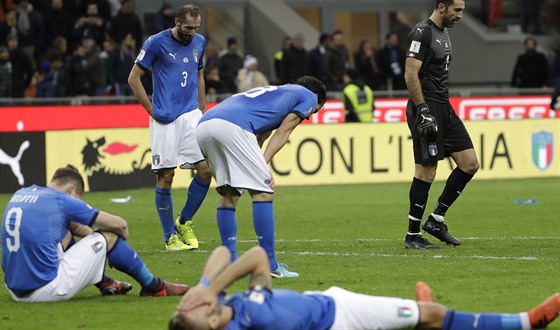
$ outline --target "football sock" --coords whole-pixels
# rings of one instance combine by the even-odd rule
[[[236,251],[237,229],[235,213],[235,208],[231,207],[227,207],[223,206],[217,208],[217,222],[220,234],[221,240],[222,245],[227,247],[230,252],[232,256],[232,262],[238,258]]]
[[[188,191],[186,203],[181,212],[180,223],[183,224],[187,221],[192,219],[200,207],[204,200],[209,188],[210,184],[205,182],[199,177],[195,175],[189,186]]]
[[[176,232],[174,227],[173,210],[171,191],[171,189],[156,187],[155,192],[155,202],[157,211],[163,231],[165,244],[167,244],[170,236]]]
[[[426,182],[421,180],[417,178],[413,178],[409,193],[410,208],[409,209],[409,224],[408,233],[420,233],[420,223],[423,216],[426,205],[428,199],[428,195],[431,183]]]
[[[120,236],[115,243],[112,250],[108,254],[109,263],[118,270],[127,274],[134,278],[142,287],[153,289],[150,285],[154,284],[154,280],[155,276],[150,272],[136,252],[135,252]],[[158,280],[157,284],[159,284]]]
[[[449,176],[446,182],[445,188],[439,198],[435,209],[433,213],[437,215],[445,216],[447,210],[455,201],[460,195],[469,181],[471,180],[474,175],[467,173],[463,171],[458,167],[456,167]]]
[[[527,313],[513,314],[468,313],[448,310],[441,330],[464,330],[477,329],[488,330],[511,329],[530,329],[526,326],[529,324]],[[522,319],[525,315],[526,320]]]
[[[413,217],[409,215],[408,220],[409,218],[409,223],[407,235],[417,235],[421,234],[420,229],[421,223],[421,219],[418,219]]]
[[[264,202],[252,202],[253,222],[254,229],[257,236],[259,245],[265,250],[268,256],[271,270],[276,270],[278,267],[278,263],[275,257],[275,231],[274,224],[273,205],[272,201],[268,201]]]

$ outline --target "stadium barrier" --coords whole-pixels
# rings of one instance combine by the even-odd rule
[[[45,184],[56,168],[71,163],[79,167],[86,180],[86,189],[91,191],[127,189],[154,186],[155,178],[150,170],[151,158],[148,128],[148,116],[139,104],[115,105],[6,107],[0,108],[0,192],[9,193],[32,183]],[[337,125],[345,120],[341,101],[329,101],[322,110],[293,132],[288,143],[278,154],[270,165],[278,186],[289,185],[394,182],[409,182],[413,175],[414,166],[410,136],[405,120],[406,99],[379,99],[375,101],[375,116],[372,124],[357,123]],[[525,96],[520,97],[452,97],[451,101],[459,116],[464,119],[473,140],[481,165],[477,178],[484,179],[505,178],[560,177],[560,166],[557,159],[560,128],[560,114],[549,110],[550,96]],[[177,171],[174,187],[186,187],[192,175],[192,171]],[[450,160],[441,162],[436,180],[444,180],[453,166]]]

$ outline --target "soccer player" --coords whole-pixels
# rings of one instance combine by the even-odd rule
[[[129,275],[139,282],[142,287],[140,296],[174,296],[184,294],[188,289],[187,285],[175,284],[162,280],[152,274],[137,254],[125,241],[129,233],[126,221],[120,217],[93,208],[83,201],[84,183],[82,176],[74,166],[68,165],[57,170],[47,187],[35,185],[17,190],[8,203],[2,219],[2,267],[6,286],[13,300],[20,302],[39,302],[68,300],[90,284],[95,284],[103,294],[124,294],[132,289],[128,283],[114,281],[103,276],[106,259],[115,268]],[[72,234],[85,237],[73,245],[69,244]],[[94,227],[97,231],[91,232],[82,226]]]
[[[289,290],[273,289],[266,252],[259,247],[253,247],[233,263],[230,263],[230,252],[223,247],[219,247],[210,256],[203,271],[199,284],[188,291],[184,296],[171,317],[168,328],[173,330],[184,329],[282,329],[286,330],[313,329],[428,329],[463,330],[476,329],[483,330],[543,328],[557,317],[560,311],[560,293],[556,293],[530,311],[515,314],[467,313],[453,310],[431,301],[432,291],[423,281],[416,284],[416,300],[403,299],[394,297],[371,296],[352,292],[334,286],[324,291],[308,291],[301,293]],[[234,294],[224,300],[223,290],[245,275],[249,275],[250,286],[248,291]]]
[[[435,9],[429,18],[417,24],[409,33],[409,43],[405,68],[405,78],[410,97],[407,106],[407,122],[412,135],[415,164],[415,171],[409,194],[410,207],[408,217],[409,221],[408,230],[404,244],[405,248],[414,249],[434,249],[442,247],[431,243],[421,235],[420,225],[428,199],[429,189],[436,175],[438,161],[451,156],[457,165],[448,178],[434,210],[422,225],[423,229],[443,242],[456,246],[461,244],[460,240],[450,234],[444,221],[444,217],[448,209],[460,195],[468,183],[480,167],[471,139],[463,123],[449,103],[448,82],[448,71],[452,55],[452,47],[447,28],[451,28],[462,16],[465,6],[465,0],[435,0]]]
[[[194,130],[205,108],[205,84],[203,76],[203,59],[205,47],[205,38],[196,32],[202,23],[198,7],[189,4],[179,7],[175,20],[175,27],[163,31],[149,37],[145,42],[130,73],[128,81],[137,99],[150,116],[150,137],[152,156],[152,169],[156,174],[155,204],[163,230],[165,246],[168,251],[188,250],[198,248],[199,244],[193,230],[193,218],[206,196],[211,180],[211,173],[196,143]],[[188,188],[187,200],[179,216],[174,223],[171,190],[177,162],[181,169],[196,169],[196,173]],[[151,66],[153,81],[153,94],[151,103],[140,79]]]
[[[223,101],[204,114],[197,128],[196,135],[198,143],[209,164],[217,184],[217,191],[221,196],[217,210],[217,221],[222,242],[231,252],[233,261],[237,258],[236,250],[237,228],[235,213],[238,200],[246,188],[252,199],[253,224],[259,243],[265,250],[269,258],[273,277],[299,277],[297,273],[289,271],[287,265],[277,262],[275,254],[273,203],[274,181],[267,164],[286,143],[290,135],[297,125],[321,108],[326,100],[326,89],[323,83],[311,76],[303,76],[294,83],[280,86],[267,86],[255,88],[243,93],[236,94]],[[260,147],[276,128],[263,154]]]

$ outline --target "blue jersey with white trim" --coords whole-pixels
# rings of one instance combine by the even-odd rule
[[[246,92],[233,95],[212,108],[204,114],[199,123],[210,119],[217,118],[225,120],[237,125],[246,130],[255,134],[259,134],[263,132],[267,132],[278,128],[286,116],[290,113],[294,113],[303,118],[309,117],[317,106],[318,100],[316,95],[305,87],[295,84],[288,84],[280,86],[267,86],[254,88]]]
[[[59,264],[59,259],[57,247],[69,230],[70,222],[74,221],[88,226],[92,225],[98,213],[97,209],[91,207],[81,200],[47,187],[32,185],[32,186],[20,189],[12,196],[7,206],[2,219],[2,268],[5,274],[5,282],[8,288],[17,294],[36,289],[43,286],[53,280],[57,275]]]
[[[278,289],[271,291],[263,289],[253,290],[233,295],[224,304],[233,308],[234,314],[227,327],[228,330],[239,329],[261,329],[272,330],[277,329],[281,330],[292,329],[302,330],[311,329],[317,330],[328,329],[333,325],[335,313],[335,303],[331,297],[319,294],[304,294],[290,290]]]
[[[170,28],[149,37],[145,42],[135,62],[143,69],[146,70],[151,67],[152,71],[153,91],[152,100],[154,115],[158,122],[166,124],[172,122],[183,114],[198,108],[198,73],[203,67],[203,59],[206,41],[203,36],[196,33],[189,44],[182,43],[173,36]]]

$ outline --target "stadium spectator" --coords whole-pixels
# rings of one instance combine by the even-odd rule
[[[243,68],[239,69],[236,81],[238,92],[244,92],[256,87],[266,86],[270,83],[264,74],[258,70],[258,59],[251,55],[246,55]]]
[[[374,95],[372,90],[368,85],[364,83],[360,75],[356,70],[348,69],[345,73],[343,78],[345,85],[343,89],[343,102],[345,113],[345,122],[360,122],[371,123],[373,118],[374,105],[373,100]]]
[[[283,84],[287,83],[287,79],[285,76],[285,63],[284,58],[286,51],[292,47],[293,39],[290,37],[283,37],[281,49],[274,54],[274,69],[276,77],[277,84]]]
[[[543,328],[556,319],[560,311],[560,293],[555,293],[543,302],[529,311],[515,314],[485,313],[472,313],[453,310],[434,302],[432,290],[425,282],[416,282],[416,300],[360,294],[334,286],[324,291],[309,291],[301,293],[290,290],[273,289],[266,252],[260,247],[253,247],[233,263],[230,262],[231,256],[229,251],[223,247],[217,247],[209,257],[204,268],[198,285],[190,289],[183,297],[169,320],[168,329],[270,329],[279,327],[286,330],[313,329],[434,329],[489,330]],[[224,297],[225,290],[236,281],[243,278],[249,278],[249,290]]]
[[[94,5],[96,9],[96,15],[102,18],[104,24],[108,23],[112,19],[111,9],[111,5],[108,0],[79,0],[80,5],[79,6],[79,12],[82,14],[87,13],[91,10],[91,6]]]
[[[191,5],[185,5],[178,8],[174,28],[157,33],[146,40],[140,53],[135,62],[128,79],[130,86],[139,102],[150,116],[150,139],[152,155],[152,170],[156,175],[155,204],[162,228],[166,250],[173,251],[197,249],[199,244],[193,230],[193,218],[207,194],[211,180],[211,174],[207,164],[195,140],[195,128],[206,107],[203,71],[205,43],[204,37],[196,32],[201,26],[201,15],[198,7]],[[186,203],[176,220],[173,219],[173,207],[171,189],[177,164],[183,169],[196,169],[196,173],[188,188]],[[151,101],[141,80],[150,67],[153,72],[153,84],[154,92]]]
[[[14,9],[15,7],[14,1],[12,0],[0,0],[0,21],[3,21],[6,17],[6,13],[9,11]]]
[[[33,59],[32,64],[35,69],[35,59],[39,57],[38,55],[44,53],[46,49],[47,43],[43,15],[34,9],[29,0],[20,0],[16,10],[17,14],[17,25],[19,33],[19,46],[21,50],[27,54],[29,58]]]
[[[399,35],[393,32],[389,32],[386,36],[386,45],[375,54],[376,62],[383,76],[384,80],[390,79],[392,89],[397,90],[402,90],[406,89],[406,84],[404,79],[405,57],[405,53],[399,46]]]
[[[241,54],[238,50],[238,43],[236,38],[232,36],[227,39],[227,48],[222,51],[219,58],[218,63],[219,75],[223,85],[228,93],[237,93],[237,87],[235,81],[238,72],[243,66],[243,60]]]
[[[541,22],[543,19],[541,11],[541,7],[544,1],[545,0],[520,0],[520,4],[521,22],[523,32],[528,33],[539,34],[543,33]]]
[[[405,71],[405,78],[410,96],[407,106],[406,114],[408,125],[412,135],[415,170],[409,193],[408,229],[404,244],[405,248],[414,249],[436,249],[441,247],[422,237],[421,230],[421,221],[427,205],[429,190],[436,175],[438,162],[446,157],[451,157],[457,165],[448,177],[444,188],[433,211],[422,225],[422,229],[445,243],[457,246],[462,242],[449,233],[444,217],[448,210],[461,194],[480,167],[472,141],[463,123],[449,102],[448,79],[449,73],[448,69],[452,54],[451,43],[447,29],[453,27],[462,17],[465,6],[465,0],[437,0],[433,11],[429,18],[417,23],[410,32],[408,39],[409,43]]]
[[[99,210],[88,205],[82,200],[84,193],[84,179],[74,166],[68,164],[66,167],[57,169],[47,187],[35,185],[17,190],[8,203],[2,221],[2,265],[6,287],[14,301],[27,302],[66,301],[88,286],[94,284],[105,294],[125,294],[133,288],[130,284],[113,280],[103,281],[106,260],[116,269],[133,277],[142,287],[140,296],[175,296],[184,294],[188,289],[187,285],[175,284],[160,279],[152,274],[137,254],[125,241],[129,235],[127,222],[120,217]],[[72,234],[71,228],[75,228],[75,223],[85,226],[95,226],[96,232],[90,231],[78,242],[70,246]]]
[[[360,74],[363,79],[363,82],[367,85],[373,90],[386,89],[386,85],[382,78],[380,71],[375,59],[375,51],[370,41],[362,40],[359,44],[357,51],[353,53],[354,59],[354,63],[356,71]]]
[[[206,47],[204,61],[206,67],[216,67],[218,66],[219,58],[219,54],[218,47],[214,42],[208,41]]]
[[[0,45],[7,45],[7,40],[9,36],[19,36],[19,30],[17,26],[17,15],[15,9],[9,9],[5,15],[5,19],[0,21]]]
[[[207,66],[205,70],[205,81],[207,101],[214,102],[220,101],[217,96],[217,95],[226,93],[226,91],[220,80],[219,74],[217,66]]]
[[[51,43],[49,48],[47,50],[45,56],[45,58],[49,58],[51,55],[55,54],[59,55],[62,60],[64,61],[69,57],[67,40],[65,37],[61,36],[57,36]]]
[[[153,33],[156,33],[175,26],[174,19],[175,15],[175,11],[172,5],[167,2],[163,2],[162,6],[154,16],[153,25],[154,30]]]
[[[264,248],[270,260],[269,271],[276,277],[299,277],[298,273],[289,271],[287,266],[277,261],[275,253],[275,236],[273,205],[274,180],[267,164],[287,142],[291,133],[302,121],[318,111],[324,105],[326,98],[326,90],[324,84],[314,77],[303,76],[296,83],[277,86],[267,86],[231,96],[214,107],[201,118],[196,130],[196,139],[212,170],[212,174],[216,181],[217,191],[221,196],[217,210],[217,221],[222,244],[231,251],[233,260],[237,259],[237,226],[235,214],[238,201],[246,188],[252,199],[253,226],[260,246]],[[263,153],[261,148],[265,140],[271,135],[275,131]]]
[[[330,36],[326,33],[322,33],[319,38],[319,44],[309,52],[309,71],[310,75],[316,77],[324,83],[327,81],[324,64],[324,57],[328,46],[330,42]]]
[[[107,87],[108,87],[106,70],[105,69],[105,65],[101,56],[101,52],[100,48],[93,39],[83,39],[82,45],[83,43],[85,50],[85,58],[84,56],[87,77],[89,82],[89,96],[103,96],[107,94]]]
[[[331,42],[327,48],[324,60],[325,69],[327,76],[327,89],[330,91],[341,91],[343,87],[343,77],[345,70],[350,68],[349,57],[349,53],[347,48],[344,43],[344,36],[342,30],[336,30],[331,37]]]
[[[551,109],[556,110],[560,110],[560,45],[556,50],[554,59],[552,67],[552,73],[551,78],[553,90],[551,97]]]
[[[10,56],[8,48],[5,46],[0,46],[0,98],[8,98],[12,96],[12,64],[10,60]]]
[[[120,97],[133,95],[132,91],[128,83],[128,76],[134,64],[134,61],[138,53],[136,46],[136,41],[131,34],[127,34],[119,45],[116,45],[109,53],[109,73],[110,80],[109,82],[112,86],[116,96],[120,96]]]
[[[99,47],[101,47],[107,31],[104,19],[99,12],[97,3],[93,2],[89,2],[84,16],[78,18],[70,35],[72,42],[81,42],[85,39],[93,39]]]
[[[65,76],[67,77],[67,81],[66,89],[68,96],[87,96],[90,92],[90,83],[87,74],[86,48],[82,43],[74,44],[73,53],[65,65]]]
[[[55,38],[60,37],[68,38],[69,33],[73,28],[75,22],[75,18],[71,14],[64,4],[63,0],[52,0],[51,5],[48,9],[44,17],[45,24],[46,38],[46,43],[51,44]]]
[[[117,44],[120,44],[127,35],[131,34],[136,43],[136,49],[140,49],[143,38],[143,32],[140,19],[136,13],[134,13],[133,0],[122,0],[120,10],[116,16],[111,19],[109,27],[109,36],[113,38]]]
[[[52,63],[46,59],[40,62],[39,69],[36,74],[37,80],[37,85],[36,98],[56,97],[56,82],[54,72],[52,68]]]
[[[549,86],[549,68],[547,59],[545,55],[537,51],[537,40],[533,37],[527,37],[524,42],[524,44],[526,51],[517,58],[513,71],[511,84],[513,87],[528,88],[536,88]]]
[[[10,59],[12,70],[12,92],[11,96],[14,98],[23,98],[25,93],[26,89],[30,87],[34,73],[32,59],[24,52],[19,47],[19,42],[17,36],[10,35],[8,38],[8,47],[10,54]]]
[[[283,61],[284,69],[285,71],[284,76],[287,83],[294,83],[298,78],[308,74],[309,72],[309,56],[308,52],[304,49],[304,37],[300,34],[294,35],[293,41],[291,47],[284,52]]]

